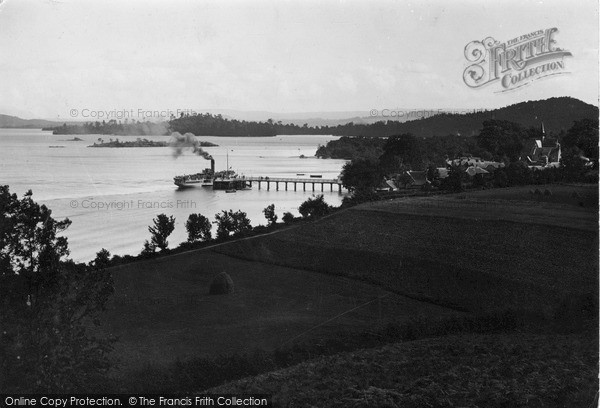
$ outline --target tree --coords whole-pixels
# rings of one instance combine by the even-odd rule
[[[423,166],[424,149],[422,140],[409,133],[389,137],[383,149],[384,153],[380,158],[381,168],[386,173],[398,173],[401,165],[413,170],[420,170]]]
[[[289,224],[293,222],[294,220],[294,216],[293,214],[289,212],[285,212],[283,215],[282,220],[283,220],[285,224]]]
[[[511,162],[505,169],[508,180],[508,184],[512,186],[529,184],[533,182],[533,176],[532,172],[529,168],[524,162],[519,161],[517,162]]]
[[[401,171],[395,176],[395,180],[394,180],[397,186],[402,186],[406,189],[408,185],[412,182],[412,178],[404,168],[401,168]]]
[[[228,211],[222,210],[222,212],[215,215],[215,218],[217,222],[217,239],[226,238],[230,236],[230,234],[240,234],[252,229],[250,221],[247,217],[246,213],[239,210],[235,212],[231,210]]]
[[[268,222],[269,226],[275,224],[278,218],[278,217],[275,212],[275,208],[274,204],[272,204],[263,209],[263,213]]]
[[[591,159],[597,165],[598,160],[599,124],[598,119],[584,119],[579,121],[575,121],[573,125],[562,139],[562,147],[569,149],[576,147],[581,150],[581,155]]]
[[[186,229],[188,233],[188,242],[194,242],[199,240],[204,241],[208,241],[212,239],[211,228],[211,223],[208,218],[200,214],[196,214],[192,213],[194,214],[190,214],[186,223]]]
[[[440,185],[440,174],[438,169],[435,165],[431,164],[430,164],[427,169],[427,180],[429,180],[432,186],[437,187],[441,186]]]
[[[88,266],[63,260],[69,253],[67,239],[59,236],[71,223],[68,219],[58,221],[51,217],[51,209],[33,202],[31,190],[20,200],[15,194],[10,194],[8,186],[0,186],[0,389],[4,392],[87,392],[109,369],[108,353],[112,347],[109,339],[95,338],[88,329],[93,324],[99,325],[98,317],[113,290],[112,277],[104,267],[105,253],[101,251],[100,256]]]
[[[562,152],[562,156],[560,162],[560,169],[562,170],[565,180],[570,182],[577,181],[583,181],[584,175],[588,170],[585,166],[586,162],[582,158],[583,152],[578,147],[574,146],[566,149]]]
[[[215,218],[217,223],[217,239],[228,238],[233,228],[233,219],[231,215],[232,210],[227,211],[223,210],[220,214],[215,214]]]
[[[450,166],[448,173],[448,177],[444,178],[441,183],[441,189],[454,192],[460,192],[464,190],[464,183],[466,178],[466,174],[465,169],[462,165],[454,165],[454,164]]]
[[[512,161],[517,161],[523,148],[522,141],[530,136],[526,130],[519,124],[503,120],[488,120],[483,122],[483,127],[477,137],[477,142],[479,147],[490,152],[497,161],[505,157]]]
[[[299,210],[300,214],[305,218],[316,216],[322,216],[327,214],[331,211],[331,207],[324,201],[324,197],[322,194],[315,197],[315,196],[309,198],[300,205]]]
[[[146,258],[151,256],[152,255],[156,252],[156,248],[154,244],[147,240],[145,240],[143,247],[143,248],[140,254],[141,256]]]
[[[90,266],[96,266],[94,267],[104,268],[109,266],[110,264],[110,252],[104,248],[102,248],[98,253],[97,251],[96,258],[92,261],[90,262]]]
[[[341,180],[344,187],[353,192],[358,190],[365,191],[374,191],[375,189],[383,179],[383,174],[379,166],[378,161],[371,159],[356,159],[344,164],[341,176]]]
[[[175,227],[175,219],[172,215],[168,217],[166,214],[160,214],[153,220],[154,226],[149,226],[148,229],[151,234],[151,244],[153,247],[157,247],[164,251],[168,247],[168,243],[167,238],[173,231]]]

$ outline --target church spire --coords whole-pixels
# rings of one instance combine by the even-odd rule
[[[546,135],[544,125],[542,120],[541,125],[542,142],[543,140],[544,142]]]

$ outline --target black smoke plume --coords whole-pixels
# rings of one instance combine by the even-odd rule
[[[173,132],[170,139],[169,144],[173,150],[173,156],[176,158],[182,155],[185,150],[190,150],[194,153],[202,157],[207,160],[211,160],[212,156],[207,152],[203,150],[200,146],[200,142],[196,138],[194,134],[188,132],[182,135],[178,132]]]

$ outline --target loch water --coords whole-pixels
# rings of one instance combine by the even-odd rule
[[[102,247],[117,255],[138,254],[149,237],[148,227],[156,215],[163,213],[176,217],[175,230],[169,239],[170,247],[174,247],[186,239],[185,223],[190,213],[200,213],[212,220],[220,210],[241,210],[247,213],[253,225],[266,224],[262,209],[273,203],[279,218],[286,211],[298,216],[298,206],[313,194],[322,194],[320,185],[315,186],[315,192],[307,185],[307,191],[293,191],[292,184],[286,192],[282,184],[277,192],[272,184],[270,191],[253,184],[253,189],[231,193],[200,187],[180,190],[173,183],[173,176],[199,172],[210,166],[210,162],[188,151],[175,159],[171,147],[88,148],[101,137],[105,141],[118,137],[103,135],[54,135],[50,132],[30,129],[0,129],[0,185],[9,184],[11,192],[21,196],[30,188],[33,192],[33,199],[48,206],[56,219],[69,218],[73,223],[64,234],[68,237],[72,260],[89,262]],[[318,174],[325,178],[338,178],[345,160],[317,159],[314,155],[318,147],[338,137],[333,136],[295,135],[268,137],[198,137],[198,141],[207,141],[219,146],[203,148],[215,158],[216,171],[227,169],[227,165],[239,175],[298,178]],[[340,194],[335,185],[333,193],[327,184],[323,192],[326,203],[340,205],[345,190]],[[147,136],[152,141],[169,141],[169,136]],[[136,140],[134,136],[121,136],[120,141]]]

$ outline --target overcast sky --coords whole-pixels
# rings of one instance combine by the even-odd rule
[[[596,0],[560,1],[480,1],[266,1],[0,0],[0,113],[25,117],[68,118],[70,109],[232,109],[283,112],[334,111],[409,108],[493,108],[523,101],[568,95],[598,105],[598,6]],[[574,54],[564,60],[568,74],[549,77],[508,93],[498,93],[498,85],[473,90],[463,83],[462,73],[469,64],[464,57],[465,44],[491,36],[501,42],[535,31],[557,26],[556,44]]]

